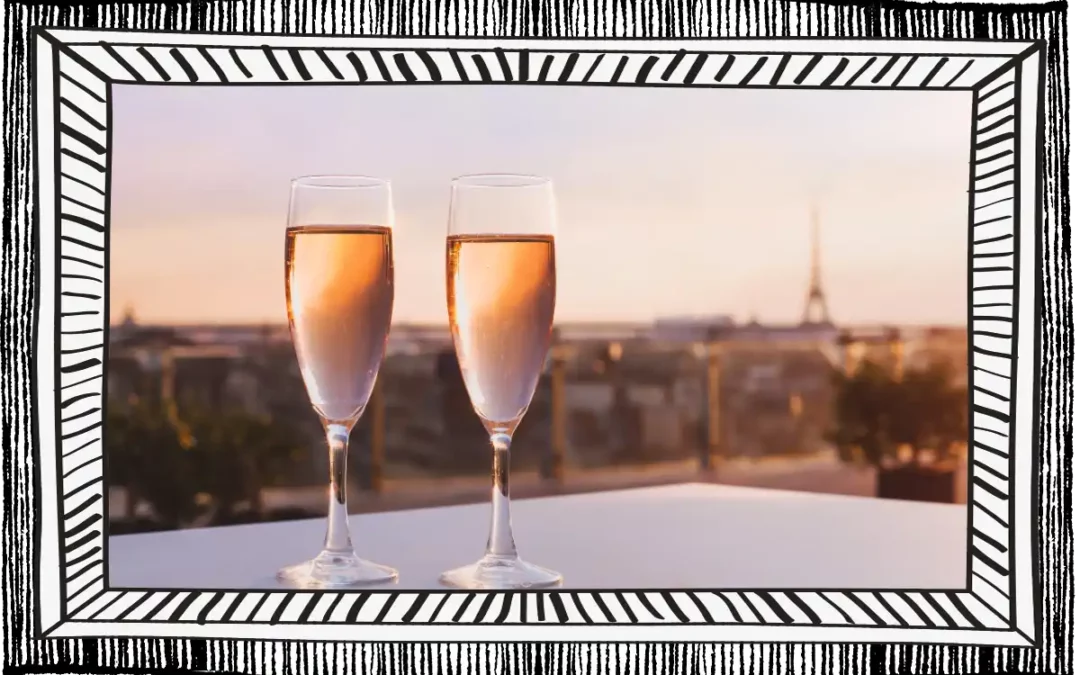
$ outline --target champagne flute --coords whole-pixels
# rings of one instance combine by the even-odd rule
[[[286,297],[291,334],[303,378],[312,406],[320,417],[328,440],[330,474],[328,524],[323,550],[312,560],[280,570],[277,577],[288,584],[299,587],[336,588],[397,580],[396,570],[357,557],[349,533],[346,499],[346,469],[349,435],[368,403],[386,347],[394,297],[392,237],[393,214],[389,181],[359,176],[314,176],[295,179],[292,184],[285,248]]]
[[[518,556],[511,527],[508,481],[511,438],[529,406],[549,350],[555,302],[555,210],[553,185],[549,179],[533,176],[502,174],[459,177],[453,181],[447,243],[447,302],[451,330],[461,370],[472,405],[488,433],[494,452],[491,525],[486,553],[478,562],[443,573],[439,581],[451,587],[481,589],[536,588],[560,584],[561,574],[525,562]]]

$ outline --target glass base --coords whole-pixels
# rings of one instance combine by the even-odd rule
[[[313,560],[281,569],[277,575],[279,580],[291,586],[302,588],[342,588],[376,584],[396,581],[399,573],[394,569],[361,559],[353,553],[336,553],[324,551]]]
[[[562,584],[562,575],[557,572],[545,569],[524,561],[517,557],[509,558],[488,555],[476,563],[445,572],[440,577],[440,582],[446,586],[465,589],[524,589],[553,587]]]

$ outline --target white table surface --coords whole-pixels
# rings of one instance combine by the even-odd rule
[[[513,503],[514,531],[520,554],[529,561],[563,572],[566,588],[961,588],[966,581],[966,506],[923,503],[702,484],[685,484],[629,490],[518,500]],[[112,588],[278,588],[274,573],[279,567],[306,559],[318,553],[325,530],[324,519],[281,522],[110,537],[109,545],[110,580]],[[478,559],[486,542],[489,508],[485,503],[351,516],[351,532],[359,555],[400,570],[399,589],[437,589],[439,572]]]

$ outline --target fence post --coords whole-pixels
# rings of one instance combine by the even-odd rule
[[[706,447],[701,457],[700,469],[704,472],[711,472],[715,470],[715,457],[723,457],[724,446],[723,439],[725,430],[723,426],[723,400],[722,391],[723,377],[722,350],[719,344],[713,343],[708,346],[707,357],[707,387],[706,391],[707,409],[707,440]]]
[[[369,403],[371,419],[371,433],[370,437],[371,445],[369,464],[370,483],[369,488],[372,492],[380,493],[383,489],[385,450],[385,401],[383,393],[382,378],[377,378]]]
[[[559,483],[564,480],[566,447],[566,423],[565,378],[566,357],[562,346],[557,343],[551,348],[551,443],[549,461],[543,464],[543,478]]]
[[[889,330],[887,336],[894,379],[899,380],[903,378],[905,364],[904,343],[901,335],[898,329],[893,328]]]
[[[173,404],[176,395],[175,386],[176,365],[174,355],[171,349],[167,348],[160,354],[160,388],[158,394],[160,400],[163,406],[167,407]]]

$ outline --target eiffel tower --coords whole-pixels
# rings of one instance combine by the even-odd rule
[[[817,209],[815,207],[811,213],[812,236],[811,251],[811,271],[808,292],[803,317],[803,324],[831,325],[822,284],[821,273],[820,248],[820,227]]]

